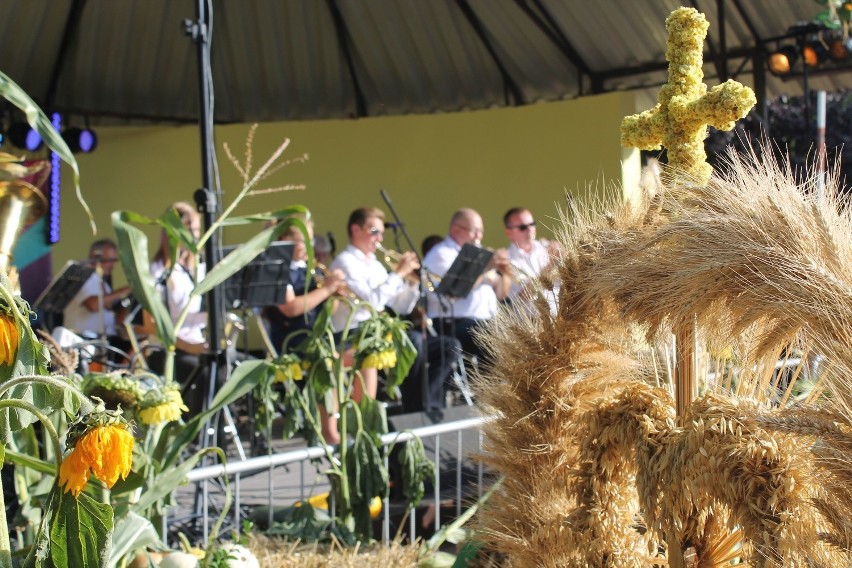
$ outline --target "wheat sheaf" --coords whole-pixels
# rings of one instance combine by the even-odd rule
[[[497,417],[486,426],[486,462],[506,478],[482,517],[483,537],[518,566],[724,566],[733,561],[755,566],[849,566],[852,541],[852,387],[852,219],[846,201],[818,197],[814,181],[798,184],[792,172],[769,159],[731,154],[728,166],[702,186],[684,184],[682,175],[664,182],[662,194],[646,195],[639,207],[615,202],[595,208],[598,213],[568,212],[563,216],[562,251],[554,276],[541,279],[540,285],[559,283],[558,308],[554,313],[542,293],[535,312],[503,311],[482,337],[495,362],[474,384],[484,411]],[[702,390],[683,420],[676,419],[670,378],[672,329],[694,322],[700,343]],[[836,176],[825,194],[838,194]]]

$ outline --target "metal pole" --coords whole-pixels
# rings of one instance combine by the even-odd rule
[[[196,22],[186,22],[186,29],[197,46],[199,93],[199,127],[201,150],[202,187],[194,192],[194,199],[204,223],[205,231],[214,223],[219,210],[216,195],[211,186],[213,182],[213,93],[210,54],[210,29],[209,24],[212,14],[212,5],[206,0],[196,0]],[[208,320],[207,327],[207,335],[209,350],[203,357],[206,361],[209,370],[205,408],[209,407],[215,393],[217,381],[220,358],[223,353],[221,342],[221,327],[222,299],[218,289],[214,288],[206,294]],[[205,244],[204,254],[207,271],[211,270],[218,261],[219,244],[217,235],[214,231]],[[207,447],[215,438],[215,432],[211,435],[209,422],[202,431],[201,445]]]
[[[821,202],[825,197],[825,180],[827,164],[825,132],[826,128],[826,91],[821,90],[817,92],[817,107],[816,118],[817,128],[816,132],[817,156],[817,197]]]

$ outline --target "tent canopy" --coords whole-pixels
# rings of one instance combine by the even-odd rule
[[[794,23],[811,20],[823,7],[813,0],[425,0],[207,0],[212,7],[211,56],[216,123],[319,119],[450,112],[562,100],[619,90],[641,90],[649,107],[666,77],[664,20],[680,4],[693,6],[706,15],[711,26],[705,46],[705,80],[710,86],[731,77],[755,88],[759,97],[803,93],[801,74],[782,80],[764,71],[764,41],[783,34]],[[195,122],[198,118],[198,55],[184,22],[196,20],[197,0],[28,0],[0,2],[0,68],[25,88],[44,108],[91,120],[91,124],[138,124]],[[849,84],[850,66],[837,73],[809,73],[810,88],[836,91]]]

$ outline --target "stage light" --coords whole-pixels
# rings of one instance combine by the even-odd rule
[[[818,39],[807,42],[803,47],[802,52],[804,62],[811,68],[816,67],[828,59],[829,53],[827,47]]]
[[[40,149],[43,145],[43,141],[40,135],[26,123],[20,122],[11,125],[8,131],[8,137],[10,142],[17,147],[24,149],[30,152],[34,152]]]
[[[86,128],[82,129],[74,127],[63,130],[62,137],[73,153],[89,153],[95,150],[97,146],[97,137],[93,130]]]
[[[786,45],[769,54],[767,61],[769,71],[776,75],[786,75],[790,73],[797,60],[799,55],[798,50],[794,45]]]

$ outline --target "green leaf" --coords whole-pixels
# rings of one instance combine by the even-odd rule
[[[397,354],[397,363],[395,367],[389,370],[385,387],[387,393],[392,396],[395,394],[397,387],[399,387],[407,376],[417,356],[417,352],[413,344],[408,336],[405,332],[405,326],[394,326],[392,333],[392,338]]]
[[[22,565],[23,568],[33,568],[45,566],[50,566],[49,560],[51,537],[51,527],[59,512],[61,500],[64,494],[55,482],[47,499],[47,504],[45,508],[39,528],[29,552],[25,560]]]
[[[24,401],[33,405],[48,414],[65,406],[65,389],[51,387],[42,383],[23,383],[14,387],[2,397],[5,398]],[[28,411],[20,408],[9,408],[0,411],[0,442],[6,444],[10,442],[12,432],[18,431],[34,423],[38,420],[35,415]]]
[[[129,223],[131,222],[144,223],[153,223],[150,219],[128,211],[117,211],[112,214],[112,221],[119,246],[119,256],[124,271],[136,298],[152,316],[156,324],[158,337],[168,347],[173,346],[175,341],[175,333],[172,320],[168,310],[163,301],[151,273],[148,258],[148,239],[144,232]]]
[[[113,512],[110,506],[96,501],[85,493],[81,493],[76,498],[70,494],[62,493],[59,497],[59,508],[50,529],[50,557],[55,567],[75,567],[104,566],[109,556],[113,523]],[[56,485],[54,491],[61,491]]]
[[[405,443],[400,452],[400,462],[402,470],[402,491],[409,507],[413,507],[421,501],[425,492],[425,479],[435,480],[435,471],[434,464],[427,456],[421,439],[415,436],[412,440]]]
[[[232,373],[230,377],[217,392],[208,410],[197,415],[186,424],[172,443],[171,447],[164,460],[162,467],[166,469],[173,465],[177,460],[185,447],[197,438],[199,433],[207,421],[224,406],[230,404],[251,391],[267,374],[270,363],[260,360],[242,362]]]
[[[72,153],[59,132],[54,129],[51,121],[25,91],[4,73],[0,72],[0,95],[12,104],[24,112],[27,121],[40,135],[47,146],[72,168],[75,187],[77,198],[88,216],[93,236],[97,233],[96,228],[91,211],[82,196],[79,181],[80,176],[79,167]]]
[[[503,482],[503,478],[499,478],[483,496],[449,524],[445,525],[431,537],[419,550],[419,555],[424,558],[428,555],[437,551],[442,544],[446,541],[449,535],[453,534],[469,520],[470,520],[479,508],[486,503],[495,490],[501,486]]]
[[[50,475],[56,475],[57,472],[55,464],[6,448],[4,457],[16,465],[28,468],[38,472]],[[5,445],[0,445],[0,447],[5,448]]]
[[[346,456],[346,473],[349,480],[350,496],[350,504],[355,522],[355,533],[363,540],[370,540],[372,533],[372,522],[369,509],[373,497],[386,498],[388,490],[388,474],[378,447],[367,433],[362,430],[356,434],[353,444]]]
[[[470,540],[465,543],[457,556],[452,568],[465,568],[471,564],[477,556],[484,544],[483,542],[476,540]]]
[[[186,248],[194,255],[199,254],[194,234],[186,227],[180,215],[174,207],[170,207],[161,215],[156,220],[156,224],[160,226],[165,232],[167,237],[171,254],[171,261],[170,266],[176,266],[178,251],[182,248]]]
[[[457,555],[442,551],[437,551],[419,562],[418,565],[421,568],[450,568],[454,567],[457,559]]]
[[[266,535],[282,536],[312,542],[320,540],[325,537],[333,521],[326,511],[314,507],[306,502],[299,505],[275,511],[273,525],[266,531]],[[259,522],[264,522],[268,517],[268,508],[259,508],[255,515]],[[259,513],[263,513],[262,517]]]
[[[131,511],[141,514],[145,514],[149,508],[153,506],[160,500],[173,492],[181,484],[185,483],[187,475],[198,463],[205,452],[201,451],[195,453],[176,467],[171,467],[160,472],[156,477],[155,483],[144,490],[141,495],[138,501],[131,506]]]
[[[288,219],[262,231],[234,250],[212,268],[201,282],[199,282],[193,291],[193,296],[199,296],[206,293],[223,282],[249,263],[272,244],[289,227],[295,223],[293,219]]]
[[[373,438],[373,442],[378,447],[382,446],[380,437],[388,432],[387,419],[385,405],[369,396],[364,396],[358,404],[360,410],[364,430]]]
[[[115,523],[114,536],[108,562],[106,568],[116,568],[121,560],[131,553],[149,547],[155,547],[162,544],[157,531],[149,520],[132,512],[124,516]]]

